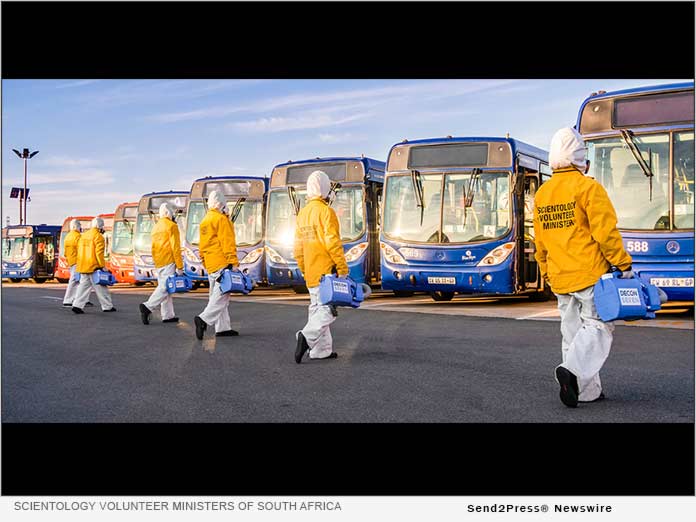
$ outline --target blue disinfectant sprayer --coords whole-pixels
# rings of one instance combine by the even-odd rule
[[[105,286],[110,286],[115,284],[116,280],[114,276],[110,272],[103,270],[98,270],[92,273],[92,280],[94,284]]]
[[[627,279],[620,278],[621,272],[616,271],[602,275],[594,287],[594,301],[599,317],[605,322],[617,320],[624,320],[629,321],[643,319],[655,319],[655,313],[661,306],[659,291],[656,286],[644,283],[639,277]]]
[[[358,308],[363,301],[369,294],[369,286],[354,282],[350,277],[342,277],[332,274],[322,276],[319,286],[319,291],[318,300],[320,305],[339,306]]]
[[[193,285],[191,279],[186,276],[180,276],[172,275],[167,278],[166,283],[166,289],[168,293],[180,293],[187,292],[191,290]]]
[[[254,285],[252,278],[242,271],[233,271],[225,268],[218,280],[220,284],[221,291],[223,294],[228,293],[240,293],[245,295],[250,293],[253,289]]]

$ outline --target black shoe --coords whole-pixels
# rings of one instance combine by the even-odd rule
[[[72,303],[63,303],[62,306],[67,307],[72,307]]]
[[[560,385],[560,400],[567,406],[573,408],[577,407],[579,391],[576,376],[571,372],[565,368],[559,366],[556,370],[556,376]]]
[[[90,302],[88,301],[85,306],[95,306]]]
[[[233,330],[226,330],[228,331],[216,332],[216,336],[220,337],[231,336],[238,336],[239,334],[237,331]]]
[[[314,359],[311,360],[319,360],[336,359],[338,356],[339,355],[335,352],[333,352],[328,355],[328,356],[320,358]]]
[[[81,309],[76,307],[72,307],[72,311],[76,314],[84,314],[84,311]]]
[[[303,357],[305,353],[309,350],[309,346],[302,332],[300,330],[297,334],[297,343],[295,353],[295,363],[300,364]]]
[[[605,394],[602,392],[600,392],[600,395],[596,398],[590,401],[584,401],[578,400],[578,402],[585,403],[589,403],[601,401],[605,399]]]
[[[204,322],[199,316],[195,316],[194,321],[196,329],[196,336],[198,340],[202,340],[203,338],[204,333],[207,328],[207,323]]]
[[[179,322],[179,318],[178,317],[175,317],[171,318],[162,320],[163,323],[177,323]]]
[[[140,313],[141,315],[141,319],[144,325],[148,325],[149,323],[149,319],[152,312],[147,307],[145,304],[141,303],[139,306]]]
[[[115,312],[118,310],[114,307],[111,308],[106,310],[103,310],[103,312]]]

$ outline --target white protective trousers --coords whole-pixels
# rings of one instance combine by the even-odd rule
[[[579,390],[578,400],[582,402],[592,401],[598,398],[602,390],[599,373],[609,354],[613,338],[614,324],[602,322],[597,313],[594,302],[594,286],[585,289],[567,294],[556,294],[561,318],[562,348],[562,366],[571,372],[577,377]]]
[[[309,288],[310,299],[310,303],[308,311],[308,320],[302,331],[303,334],[310,348],[308,353],[310,358],[315,359],[325,358],[332,353],[332,336],[330,330],[330,325],[337,319],[331,312],[331,308],[326,305],[321,305],[318,303],[319,287]]]
[[[156,288],[149,298],[144,304],[150,311],[154,311],[159,305],[162,320],[171,319],[175,316],[172,294],[167,292],[166,285],[168,277],[174,275],[176,271],[176,265],[172,263],[162,267],[154,269],[158,284]]]
[[[221,292],[220,285],[217,281],[225,267],[215,272],[208,274],[209,284],[209,300],[207,306],[199,316],[206,324],[214,326],[216,333],[231,330],[231,323],[228,308],[230,294],[224,294]]]
[[[79,283],[76,277],[76,264],[70,266],[70,276],[64,297],[63,304],[68,305],[72,305]]]
[[[106,286],[95,284],[92,281],[92,273],[80,273],[80,279],[75,298],[73,302],[73,307],[83,309],[88,300],[90,291],[94,290],[100,303],[102,310],[110,310],[113,306],[110,294]]]

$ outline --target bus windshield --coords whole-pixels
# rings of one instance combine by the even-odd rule
[[[259,200],[248,201],[247,199],[242,205],[234,225],[236,241],[238,246],[248,246],[256,244],[262,239],[263,235],[263,202]],[[189,244],[198,245],[200,240],[199,225],[207,213],[206,206],[203,201],[195,201],[190,204],[188,213],[187,222],[186,239]],[[237,202],[236,197],[227,203],[228,210],[231,212]]]
[[[363,186],[344,186],[336,192],[332,205],[337,215],[339,222],[341,238],[343,242],[356,240],[364,234],[365,228],[364,192]],[[294,242],[295,224],[295,215],[287,191],[283,189],[270,192],[267,225],[267,237],[270,242],[278,243],[288,246],[292,246]],[[296,187],[296,194],[302,209],[306,202],[306,187]]]
[[[509,231],[511,223],[510,198],[510,174],[506,172],[487,172],[473,178],[471,173],[440,173],[419,175],[423,194],[422,200],[423,208],[419,207],[411,175],[390,176],[387,181],[384,217],[384,232],[389,237],[406,241],[437,243],[462,243],[495,239],[503,236]],[[470,206],[465,210],[465,196],[470,200]]]
[[[595,178],[606,190],[616,210],[619,228],[633,230],[670,230],[672,218],[676,229],[694,229],[694,132],[675,132],[671,137],[669,133],[634,135],[633,140],[653,174],[652,181],[646,175],[636,159],[621,137],[603,138],[587,142],[590,165],[589,175]],[[673,159],[674,181],[670,181],[670,138],[673,142]],[[674,209],[670,209],[670,191],[673,191]]]
[[[155,216],[148,214],[138,214],[133,243],[135,252],[147,253],[151,253],[151,231],[155,223]]]
[[[113,253],[123,255],[132,255],[133,251],[133,224],[125,221],[117,221],[114,225],[112,236],[112,247],[111,249]]]
[[[3,238],[3,243],[2,256],[4,261],[15,262],[27,261],[31,256],[32,252],[31,241],[31,237],[15,237],[13,238]]]

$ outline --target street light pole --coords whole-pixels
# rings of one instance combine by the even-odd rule
[[[17,149],[12,149],[19,158],[24,160],[24,187],[22,195],[22,198],[20,198],[20,224],[26,224],[27,218],[27,166],[28,160],[34,157],[39,151],[30,152],[28,148],[24,148],[21,154]],[[22,200],[24,200],[23,211],[23,217],[22,214]]]

